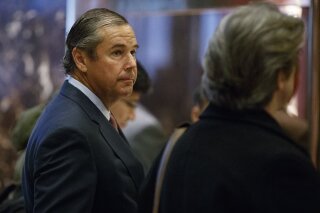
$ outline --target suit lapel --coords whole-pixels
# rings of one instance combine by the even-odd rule
[[[89,98],[85,96],[82,92],[70,84],[66,81],[62,87],[61,93],[71,99],[75,102],[80,105],[80,106],[88,115],[93,121],[99,124],[100,131],[105,140],[113,150],[117,156],[123,163],[132,177],[137,188],[140,186],[143,179],[143,171],[142,166],[132,153],[131,148],[125,138],[120,128],[119,130],[119,134],[107,120],[97,107],[91,102]]]
[[[110,125],[100,125],[100,128],[101,132],[105,139],[118,156],[124,164],[128,170],[130,174],[134,180],[137,188],[140,186],[143,179],[143,171],[142,167],[139,162],[138,167],[137,164],[137,160],[134,156],[131,150],[131,148],[125,138],[120,136],[118,132],[109,124]]]

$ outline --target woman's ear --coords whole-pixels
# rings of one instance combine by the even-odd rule
[[[84,51],[81,50],[76,47],[72,49],[72,53],[73,59],[77,68],[82,72],[87,72],[86,59],[87,57]]]
[[[192,107],[191,110],[191,115],[190,113],[191,120],[193,123],[199,120],[199,117],[201,113],[200,107],[197,105],[196,105]]]
[[[279,71],[277,78],[277,89],[281,91],[285,89],[287,81],[287,78],[289,78],[285,75],[283,71]]]
[[[285,72],[280,70],[278,74],[277,81],[277,90],[278,96],[280,99],[280,101],[285,102],[283,103],[288,104],[295,92],[296,88],[296,79],[297,71],[295,67],[293,67],[290,74],[289,75]]]

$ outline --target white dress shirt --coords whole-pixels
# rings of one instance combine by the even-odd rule
[[[110,112],[104,105],[100,99],[90,90],[83,84],[69,75],[68,77],[67,75],[66,81],[67,79],[69,83],[78,89],[92,101],[103,114],[107,119],[109,122],[110,118]]]

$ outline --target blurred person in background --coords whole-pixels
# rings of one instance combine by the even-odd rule
[[[21,213],[25,212],[24,200],[21,189],[21,179],[25,156],[25,149],[33,128],[43,109],[45,105],[41,103],[22,112],[19,116],[11,132],[11,141],[13,145],[18,152],[18,158],[15,164],[15,168],[14,173],[13,180],[12,184],[7,187],[2,191],[0,201],[0,212],[13,213]]]
[[[124,133],[133,151],[142,164],[144,169],[144,172],[147,173],[154,160],[166,143],[166,138],[161,125],[157,119],[139,102],[141,97],[143,94],[148,95],[152,88],[151,84],[151,80],[146,70],[141,62],[137,61],[137,68],[138,70],[137,79],[133,87],[132,95],[121,99],[111,106],[111,110]]]

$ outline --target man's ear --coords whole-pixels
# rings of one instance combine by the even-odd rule
[[[81,72],[87,72],[87,70],[86,61],[87,57],[84,51],[81,50],[76,47],[72,49],[72,56],[76,66]]]

